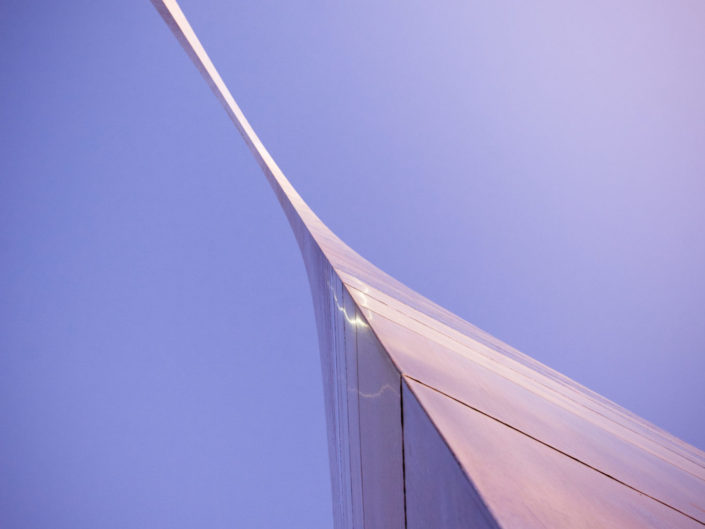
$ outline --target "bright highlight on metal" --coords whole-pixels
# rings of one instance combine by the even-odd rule
[[[705,454],[673,436],[496,339],[405,287],[351,250],[322,223],[298,195],[255,134],[205,52],[177,3],[172,0],[151,0],[226,109],[267,177],[292,227],[306,265],[316,315],[323,375],[335,525],[336,529],[457,528],[565,529],[570,528],[701,528],[705,523]]]

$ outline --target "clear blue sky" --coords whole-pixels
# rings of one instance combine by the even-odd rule
[[[514,346],[699,447],[705,448],[705,9],[702,1],[545,2],[304,2],[183,0],[181,5],[237,100],[283,170],[320,217],[353,248],[401,281]],[[111,528],[330,527],[332,522],[318,348],[308,285],[296,244],[277,202],[231,123],[149,2],[30,2],[1,0],[0,23],[0,525],[4,528]]]

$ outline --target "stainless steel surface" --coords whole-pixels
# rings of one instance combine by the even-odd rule
[[[585,529],[600,527],[668,528],[681,527],[697,528],[700,523],[649,497],[578,461],[494,418],[479,412],[420,383],[407,379],[408,389],[404,396],[405,409],[420,406],[443,438],[500,527],[530,529],[567,527]]]
[[[439,527],[584,528],[603,527],[696,527],[705,525],[705,454],[480,330],[404,286],[363,259],[337,238],[303,202],[252,130],[174,0],[152,1],[224,106],[264,172],[289,221],[306,264],[317,322],[324,387],[335,526],[340,528]]]
[[[436,527],[448,529],[459,529],[469,527],[480,529],[492,529],[500,527],[476,488],[467,477],[455,456],[405,382],[402,391],[404,408],[405,466],[407,509],[407,527],[411,529],[422,529]]]

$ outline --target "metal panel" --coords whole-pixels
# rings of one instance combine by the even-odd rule
[[[331,479],[334,501],[334,520],[336,528],[360,528],[379,529],[404,527],[404,512],[401,413],[399,388],[400,376],[346,289],[315,245],[307,244],[304,239],[304,256],[311,284],[318,329],[326,409]]]
[[[404,417],[405,479],[407,507],[407,529],[443,528],[448,529],[497,529],[499,526],[475,488],[465,474],[451,451],[405,382],[402,384]]]
[[[404,393],[405,411],[415,398],[458,461],[466,476],[471,476],[472,483],[501,527],[508,529],[532,529],[559,528],[592,529],[596,527],[669,529],[682,528],[694,529],[702,526],[699,522],[544,444],[431,388],[410,379],[404,379],[410,391]],[[407,476],[412,461],[407,460]],[[405,434],[405,447],[410,442]]]
[[[363,478],[364,514],[364,527],[372,529],[400,529],[404,527],[403,458],[401,412],[400,377],[367,322],[357,326],[358,393],[360,417],[361,459]],[[356,320],[365,321],[356,308]]]

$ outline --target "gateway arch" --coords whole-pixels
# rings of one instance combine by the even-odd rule
[[[702,528],[705,524],[705,454],[695,448],[491,336],[406,287],[357,254],[327,228],[296,192],[252,129],[174,0],[151,0],[225,108],[262,169],[288,219],[303,256],[311,288],[320,345],[335,529],[501,528],[505,529]]]

